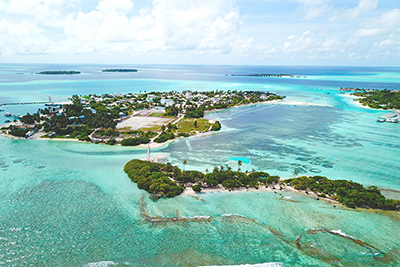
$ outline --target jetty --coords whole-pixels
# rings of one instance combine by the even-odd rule
[[[180,216],[178,210],[176,210],[176,217],[165,217],[155,216],[155,217],[148,215],[146,201],[145,203],[144,198],[143,196],[140,200],[140,205],[141,217],[147,221],[147,222],[156,223],[178,222],[210,222],[212,217],[208,216],[204,216],[184,217]]]
[[[12,105],[23,105],[38,104],[46,104],[49,102],[38,101],[36,102],[22,102],[6,103],[0,103],[0,108],[1,106]]]
[[[379,122],[385,122],[396,123],[400,123],[400,110],[392,109],[392,112],[382,115],[381,117],[376,120]]]

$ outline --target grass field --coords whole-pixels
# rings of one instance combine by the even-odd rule
[[[151,114],[147,116],[151,117],[161,117],[165,114],[163,113],[151,113]]]
[[[203,131],[207,131],[211,125],[207,119],[182,119],[178,124],[178,133],[189,133],[193,131],[199,131],[199,132]],[[194,121],[197,121],[197,127],[194,126]]]

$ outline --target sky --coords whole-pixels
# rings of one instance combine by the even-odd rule
[[[0,0],[0,63],[60,63],[161,64],[274,65],[327,65],[350,66],[400,66],[400,0],[394,0],[133,0]]]

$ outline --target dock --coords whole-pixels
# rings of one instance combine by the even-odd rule
[[[385,122],[396,123],[400,123],[400,110],[398,110],[392,109],[392,112],[390,113],[385,114],[381,116],[381,117],[376,120],[379,122]]]

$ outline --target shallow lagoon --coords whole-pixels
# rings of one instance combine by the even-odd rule
[[[137,188],[123,172],[123,166],[131,158],[146,158],[146,150],[79,143],[36,140],[13,140],[0,137],[0,201],[0,259],[2,265],[69,266],[157,266],[186,266],[281,262],[286,266],[374,265],[393,266],[399,259],[400,240],[395,233],[400,232],[399,212],[355,211],[316,200],[303,194],[263,192],[209,193],[199,195],[205,202],[186,196],[152,202],[147,193]],[[224,75],[228,70],[272,73],[270,66],[265,69],[233,67],[163,67],[148,66],[142,77],[147,79],[146,84],[142,80],[114,78],[104,81],[96,76],[80,77],[75,81],[55,83],[46,78],[33,88],[8,73],[8,82],[15,85],[1,84],[0,97],[27,100],[31,89],[39,96],[33,100],[42,100],[41,95],[51,94],[60,98],[79,92],[117,91],[117,87],[131,91],[149,90],[152,85],[163,90],[196,88],[200,90],[227,89],[265,89],[287,95],[289,99],[323,104],[328,106],[289,106],[265,104],[237,108],[208,114],[209,117],[219,119],[223,126],[222,132],[209,136],[181,140],[152,151],[153,155],[160,153],[169,153],[168,161],[180,166],[185,158],[188,162],[186,168],[203,170],[226,164],[236,168],[238,159],[245,159],[241,168],[262,170],[285,177],[290,177],[295,169],[309,175],[317,174],[335,178],[351,179],[364,184],[400,190],[398,164],[395,159],[399,157],[399,125],[375,123],[376,118],[385,112],[362,109],[335,91],[336,84],[349,82],[332,74],[332,69],[283,69],[278,72],[299,72],[329,76],[323,79],[267,80],[245,78],[232,80]],[[154,226],[140,217],[141,199],[143,195],[150,216],[175,216],[177,208],[182,217],[210,216],[211,222],[195,223],[167,223]],[[328,233],[306,233],[316,229],[338,230],[368,244],[363,246],[345,237]],[[371,86],[378,84],[382,88],[399,86],[386,77],[397,70],[389,69],[382,83],[375,79]],[[359,75],[353,70],[343,69],[339,73],[347,72],[346,77]],[[13,94],[14,89],[25,94]],[[149,79],[154,74],[158,79]]]

